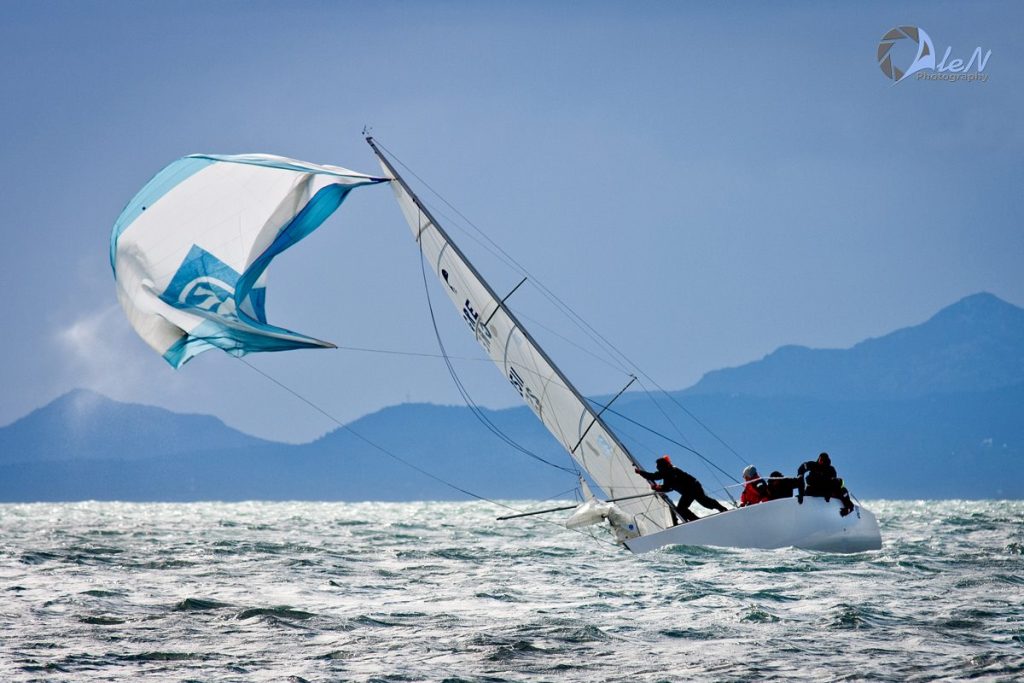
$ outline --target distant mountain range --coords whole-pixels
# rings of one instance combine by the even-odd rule
[[[99,460],[132,461],[189,453],[201,450],[222,451],[259,447],[270,443],[229,428],[216,418],[203,415],[178,414],[161,408],[116,402],[92,391],[78,389],[66,394],[0,431],[0,465],[49,461],[92,461]]]
[[[814,349],[798,346],[783,346],[759,361],[737,367],[709,372],[687,394],[704,394],[870,400],[915,398],[935,394],[988,391],[1024,382],[1024,310],[985,292],[967,297],[941,311],[924,323],[861,342],[849,349]]]
[[[863,498],[1024,498],[1024,310],[988,294],[976,294],[947,307],[926,322],[842,350],[783,347],[757,362],[709,373],[690,389],[659,396],[624,394],[604,416],[640,460],[649,464],[664,451],[714,491],[751,461],[767,471],[793,472],[800,462],[828,449],[853,492]],[[178,414],[152,407],[121,403],[78,389],[0,430],[0,500],[231,500],[258,499],[359,500],[463,499],[471,493],[489,498],[517,499],[554,497],[574,487],[574,476],[540,461],[571,468],[569,459],[526,407],[485,412],[486,418],[530,453],[526,455],[495,436],[468,408],[417,404],[396,405],[360,419],[307,445],[271,443],[241,433],[208,416]],[[718,467],[708,466],[687,449],[699,451]],[[461,491],[431,478],[430,473],[454,483]]]

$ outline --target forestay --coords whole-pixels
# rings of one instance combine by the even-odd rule
[[[251,352],[334,346],[330,343],[268,324],[265,312],[265,274],[271,259],[315,230],[338,208],[352,188],[385,180],[334,166],[319,165],[271,155],[192,155],[175,161],[160,172],[128,204],[113,227],[110,250],[119,301],[135,331],[176,369],[202,351],[216,347],[238,356]]]
[[[444,290],[481,346],[535,414],[609,498],[621,498],[649,492],[649,483],[634,472],[635,461],[627,450],[547,356],[437,223],[372,141],[368,139],[386,173],[394,179],[391,184],[399,204],[425,259],[440,279]],[[649,495],[617,502],[620,509],[634,520],[640,535],[652,533],[672,526],[671,510],[663,496]]]

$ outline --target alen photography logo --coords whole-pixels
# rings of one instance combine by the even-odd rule
[[[893,28],[883,36],[878,46],[877,55],[879,66],[885,76],[893,81],[894,85],[915,74],[917,80],[956,82],[987,82],[989,76],[984,72],[992,52],[991,48],[983,54],[982,47],[976,47],[967,60],[960,58],[950,59],[952,46],[946,48],[940,61],[936,61],[937,56],[932,39],[925,30],[919,27],[907,25]]]

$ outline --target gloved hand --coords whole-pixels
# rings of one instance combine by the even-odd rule
[[[650,486],[653,491],[659,492],[663,491],[663,490],[662,486],[656,483],[652,482],[651,481]]]
[[[634,466],[634,471],[636,474],[640,474],[641,473],[641,469],[638,467]]]

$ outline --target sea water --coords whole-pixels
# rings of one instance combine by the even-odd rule
[[[109,503],[0,505],[0,681],[110,680],[115,681],[402,681],[919,680],[976,678],[1007,681],[1024,679],[1024,502],[896,502],[867,502],[881,521],[883,550],[850,555],[784,550],[677,548],[636,557],[608,539],[561,529],[556,515],[501,522],[494,518],[506,510],[484,503],[260,503],[141,504]]]

